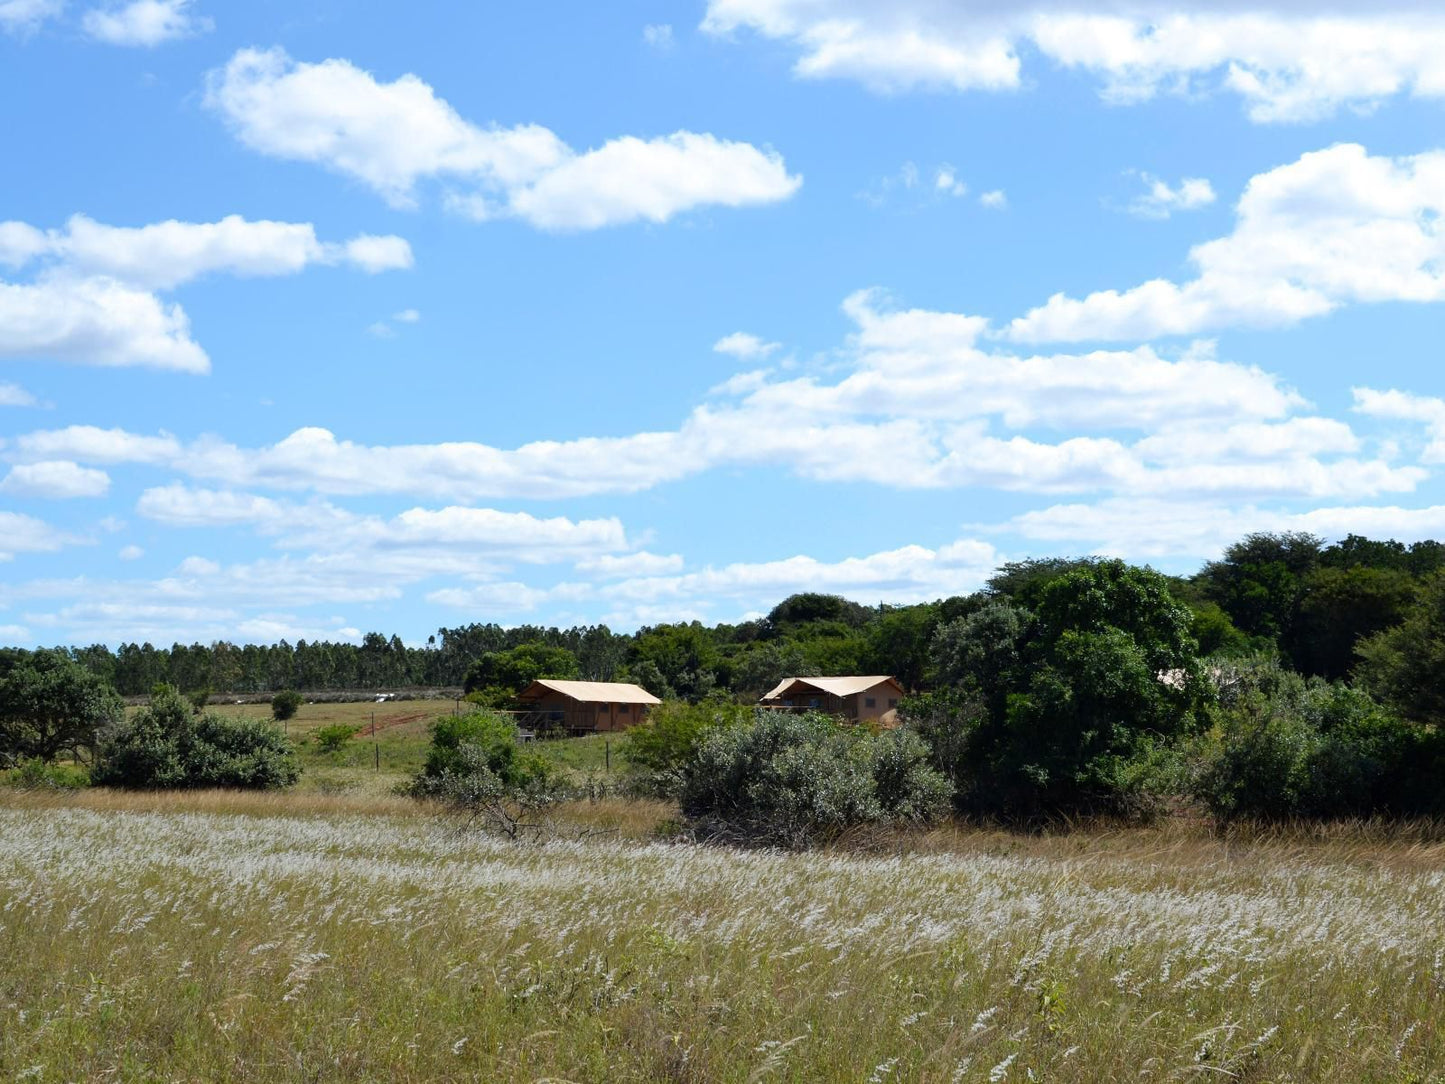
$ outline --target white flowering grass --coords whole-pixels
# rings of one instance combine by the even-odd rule
[[[1445,1064],[1445,880],[1434,849],[1392,844],[1208,843],[957,835],[951,852],[873,857],[841,853],[790,855],[603,838],[521,845],[463,834],[432,816],[320,809],[293,816],[275,799],[238,813],[236,800],[191,798],[190,806],[77,802],[0,806],[0,1080],[425,1081],[1097,1081],[1110,1080],[1431,1081]]]

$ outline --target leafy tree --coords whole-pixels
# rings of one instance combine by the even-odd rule
[[[1418,602],[1410,609],[1401,623],[1376,634],[1358,645],[1359,664],[1356,672],[1362,686],[1411,720],[1445,726],[1445,681],[1440,680],[1445,671],[1445,573],[1431,578],[1422,589]]]
[[[1297,625],[1308,575],[1318,566],[1323,542],[1318,536],[1302,532],[1253,533],[1228,548],[1222,560],[1208,563],[1198,576],[1206,596],[1221,605],[1236,627],[1248,635],[1266,637],[1276,642],[1284,652],[1294,657],[1297,646]]]
[[[442,717],[432,725],[432,740],[424,768],[413,780],[409,790],[413,796],[438,800],[474,821],[514,838],[524,831],[539,827],[528,818],[556,797],[558,787],[550,763],[543,757],[519,748],[517,727],[510,719],[487,712],[473,712],[465,715]]]
[[[1196,795],[1220,818],[1246,817],[1264,819],[1360,817],[1380,814],[1432,815],[1445,809],[1439,786],[1445,755],[1439,734],[1392,715],[1361,690],[1304,678],[1268,660],[1235,666],[1224,677],[1217,739],[1207,746],[1194,788]]]
[[[1301,672],[1334,680],[1346,678],[1357,662],[1356,644],[1385,629],[1402,622],[1419,594],[1417,582],[1406,570],[1358,565],[1347,567],[1320,567],[1307,576],[1299,615],[1294,664]]]
[[[295,716],[304,702],[300,694],[293,690],[284,690],[273,695],[271,703],[273,719],[277,721],[287,721]]]
[[[576,679],[580,676],[577,657],[568,649],[539,642],[522,644],[507,650],[483,654],[468,671],[464,685],[466,693],[489,692],[498,700],[511,699],[539,678]]]
[[[637,675],[642,674],[649,678],[658,679],[664,688],[677,696],[694,702],[703,698],[718,684],[718,669],[723,660],[711,635],[698,621],[687,624],[662,625],[640,630],[634,639],[628,662],[628,668],[634,679],[659,696],[664,695]]]
[[[1032,614],[1004,598],[997,598],[968,616],[940,627],[934,637],[931,648],[934,669],[940,683],[979,698],[990,705],[994,715],[1001,718],[1008,694],[1020,684],[1026,635],[1032,623]]]
[[[92,780],[99,785],[138,789],[170,789],[224,787],[267,789],[289,786],[299,777],[299,767],[289,743],[274,726],[260,720],[228,718],[212,713],[196,715],[188,701],[172,688],[164,687],[148,705],[114,730],[101,745]]]
[[[874,610],[838,595],[815,593],[797,593],[783,600],[769,614],[765,622],[770,636],[783,635],[788,626],[824,621],[836,621],[854,628],[860,628],[868,623],[874,615]]]
[[[987,584],[987,595],[1004,596],[1016,605],[1028,609],[1036,607],[1046,586],[1070,572],[1089,567],[1097,562],[1096,558],[1043,558],[1008,562],[998,568]]]
[[[32,652],[0,651],[0,764],[30,757],[49,762],[63,751],[95,747],[100,736],[123,717],[123,703],[101,679],[57,649]]]
[[[956,681],[955,711],[936,718],[963,731],[947,737],[962,750],[960,800],[969,807],[1027,815],[1089,809],[1128,811],[1148,802],[1172,742],[1204,725],[1208,690],[1190,633],[1191,611],[1172,598],[1164,576],[1117,561],[1098,561],[1082,566],[1044,585],[1032,619],[1008,604],[993,605],[939,633],[940,670]],[[981,705],[978,710],[962,710],[972,699]]]
[[[747,700],[756,701],[785,678],[815,676],[819,673],[803,646],[791,640],[755,641],[732,659],[732,690]]]
[[[1189,601],[1192,614],[1190,633],[1197,643],[1200,655],[1204,657],[1217,656],[1235,656],[1259,650],[1259,642],[1248,637],[1236,627],[1226,612],[1215,602],[1206,600],[1197,602]]]
[[[859,668],[867,672],[894,676],[908,691],[923,687],[928,675],[931,643],[939,624],[939,609],[936,605],[923,604],[891,609],[885,612],[867,628],[863,665]]]

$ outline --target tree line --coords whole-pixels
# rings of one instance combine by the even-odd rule
[[[755,698],[783,677],[854,673],[891,674],[911,691],[928,691],[945,679],[933,648],[937,634],[1002,596],[1029,608],[1048,579],[1095,562],[1089,558],[1057,558],[1004,564],[980,592],[914,605],[867,605],[834,595],[803,593],[788,597],[763,618],[732,624],[677,623],[645,627],[629,635],[598,625],[567,628],[479,623],[440,628],[421,646],[408,646],[396,635],[368,632],[359,643],[300,640],[269,645],[132,643],[56,648],[123,696],[143,695],[162,682],[187,691],[259,693],[291,689],[323,690],[510,685],[524,675],[636,681],[663,698],[696,701],[714,692]],[[1165,577],[1171,595],[1190,609],[1189,632],[1202,656],[1241,657],[1272,651],[1294,672],[1333,681],[1349,678],[1363,664],[1358,650],[1370,638],[1422,612],[1445,563],[1445,544],[1431,540],[1408,545],[1352,535],[1333,545],[1306,533],[1258,533],[1246,537],[1190,577]],[[1369,657],[1380,663],[1384,648],[1376,645]]]

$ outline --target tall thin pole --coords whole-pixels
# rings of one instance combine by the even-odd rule
[[[379,745],[376,727],[376,715],[374,709],[371,714],[372,724],[371,726],[373,739],[375,760],[375,769],[379,774]]]

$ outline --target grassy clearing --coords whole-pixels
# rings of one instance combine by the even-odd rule
[[[431,723],[440,716],[450,714],[454,707],[450,701],[390,701],[382,703],[306,703],[284,727],[294,742],[303,768],[300,792],[385,794],[420,770],[426,758]],[[579,782],[590,776],[605,776],[610,747],[611,769],[615,773],[625,766],[621,735],[599,735],[537,742],[535,748]],[[359,732],[338,752],[330,753],[321,750],[313,737],[316,730],[335,723],[357,727]],[[270,720],[269,704],[232,704],[217,701],[206,708],[219,714]]]
[[[1189,826],[1031,837],[956,827],[900,841],[908,853],[779,855],[643,841],[670,812],[659,804],[605,802],[566,809],[558,842],[518,846],[465,834],[411,802],[368,795],[120,795],[95,792],[73,797],[7,796],[0,807],[0,1078],[129,1080],[1018,1081],[1181,1080],[1426,1081],[1445,1064],[1445,861],[1437,833],[1354,829],[1218,839]]]

